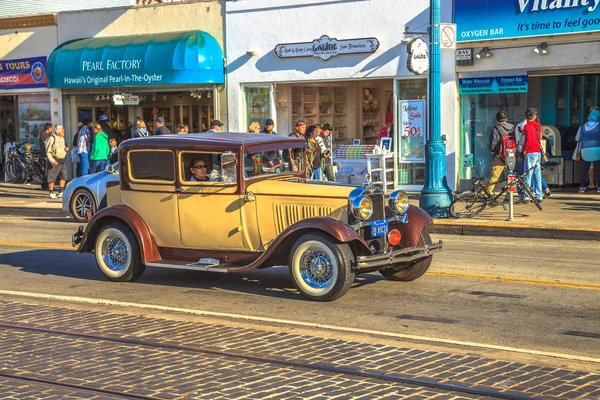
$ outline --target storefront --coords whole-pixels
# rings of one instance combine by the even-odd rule
[[[39,137],[43,129],[43,125],[48,122],[56,123],[59,119],[57,94],[50,91],[47,87],[47,75],[46,71],[47,57],[52,49],[56,46],[56,24],[54,15],[37,15],[39,16],[0,19],[0,165],[5,161],[7,148],[19,142],[26,142],[31,145],[31,149],[35,152],[39,152]],[[54,105],[51,98],[56,98]],[[3,173],[0,180],[4,180]]]
[[[372,162],[372,168],[383,168],[390,186],[418,190],[422,188],[425,174],[424,147],[427,130],[426,121],[427,75],[416,76],[407,69],[407,42],[417,35],[403,35],[388,27],[418,26],[428,22],[428,1],[414,2],[399,9],[395,1],[379,0],[365,3],[319,3],[319,12],[314,11],[317,6],[301,5],[279,8],[275,2],[250,1],[227,4],[226,18],[228,100],[229,106],[228,122],[231,130],[246,132],[251,122],[259,122],[263,128],[267,118],[276,120],[275,130],[282,135],[291,133],[299,119],[309,124],[330,124],[333,128],[335,157],[340,181],[362,183],[367,169],[367,155],[380,151],[383,138],[390,138],[393,156]],[[455,100],[453,106],[443,110],[450,129],[446,129],[449,155],[453,154]],[[456,97],[453,65],[444,89],[444,96]],[[248,17],[258,21],[268,21],[267,25],[245,23]],[[451,16],[451,6],[444,9],[444,16]],[[444,54],[445,58],[452,60],[454,54]],[[366,15],[377,24],[364,20]]]
[[[174,133],[178,125],[187,125],[190,132],[201,132],[210,129],[210,120],[225,118],[224,68],[222,20],[219,1],[198,3],[183,3],[64,13],[59,14],[59,34],[61,45],[54,50],[48,61],[49,88],[62,88],[67,138],[74,135],[80,122],[97,120],[105,114],[115,135],[130,132],[136,117],[142,117],[151,132],[155,130],[154,123],[158,117],[164,117],[167,128]],[[153,20],[152,26],[139,26],[138,20]],[[74,31],[80,37],[86,37],[87,31],[101,34],[89,35],[88,39],[73,38]],[[83,20],[90,24],[80,29]],[[180,21],[175,25],[171,22],[175,20]]]
[[[561,7],[545,8],[536,6],[537,2],[508,2],[501,0],[474,1],[456,0],[455,5],[455,19],[458,29],[457,69],[459,80],[460,106],[460,178],[467,179],[478,174],[488,176],[492,158],[487,147],[496,112],[503,110],[509,114],[509,122],[516,124],[522,121],[527,107],[537,107],[544,132],[550,146],[550,160],[543,171],[547,184],[565,186],[579,184],[579,163],[572,160],[576,133],[581,124],[585,122],[591,107],[600,105],[600,19],[596,17],[600,11],[592,3],[560,2]]]

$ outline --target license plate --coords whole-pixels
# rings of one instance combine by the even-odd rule
[[[382,236],[386,234],[388,230],[388,220],[378,220],[371,223],[370,230],[371,235],[373,238]]]

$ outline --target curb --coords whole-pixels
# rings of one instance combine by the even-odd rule
[[[482,226],[478,225],[442,224],[434,224],[430,227],[431,233],[471,236],[487,236],[504,237],[527,238],[550,239],[575,240],[583,240],[600,241],[600,231],[596,230],[575,229],[571,229],[544,227],[515,227],[500,225],[490,225]]]

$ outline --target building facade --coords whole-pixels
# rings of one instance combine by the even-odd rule
[[[424,180],[424,145],[427,129],[427,74],[415,75],[407,69],[407,47],[411,39],[421,37],[428,43],[429,1],[404,2],[401,7],[393,0],[375,0],[367,2],[355,2],[296,0],[250,0],[242,2],[226,2],[226,17],[228,124],[230,130],[246,132],[250,123],[257,121],[263,126],[267,118],[275,119],[278,134],[290,134],[299,119],[308,122],[333,125],[334,148],[340,148],[333,160],[350,175],[362,175],[366,170],[366,160],[360,158],[361,152],[369,151],[384,136],[391,136],[394,158],[390,160],[388,180],[398,187],[421,190]],[[453,51],[443,51],[443,131],[447,140],[449,181],[451,186],[455,180],[456,84]],[[443,20],[450,22],[452,17],[451,3],[443,8]],[[363,148],[349,146],[358,142]],[[405,34],[405,28],[415,33]]]
[[[458,30],[457,63],[462,65],[457,66],[460,98],[460,128],[459,132],[460,166],[459,177],[465,179],[478,175],[488,176],[491,156],[487,146],[496,111],[507,110],[511,123],[522,122],[527,107],[534,107],[538,109],[544,135],[548,138],[550,161],[544,170],[545,180],[552,185],[570,185],[579,183],[578,163],[572,160],[577,130],[586,120],[591,106],[599,106],[600,60],[600,7],[596,7],[593,2],[531,2],[495,0],[476,1],[455,0],[455,20]]]

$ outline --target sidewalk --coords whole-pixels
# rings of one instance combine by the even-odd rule
[[[494,208],[489,208],[476,217],[468,219],[459,219],[453,218],[435,219],[435,232],[449,234],[518,237],[567,239],[580,240],[600,240],[600,194],[590,190],[585,194],[577,194],[577,188],[553,189],[553,197],[542,201],[543,211],[539,211],[533,204],[515,204],[514,221],[507,222],[508,212],[501,205]],[[61,199],[52,200],[47,197],[47,192],[40,189],[39,185],[30,186],[4,183],[0,183],[0,212],[4,214],[27,215],[44,212],[54,215],[69,215],[61,210],[62,204]],[[411,203],[418,206],[418,195],[411,195]]]

